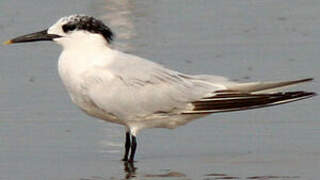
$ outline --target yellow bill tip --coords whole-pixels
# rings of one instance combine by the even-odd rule
[[[2,43],[5,45],[9,45],[13,43],[12,40],[9,40]]]

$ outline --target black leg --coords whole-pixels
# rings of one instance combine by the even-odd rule
[[[131,144],[130,139],[130,132],[126,132],[125,148],[125,152],[124,157],[122,160],[124,161],[128,161],[128,156]]]
[[[134,162],[134,158],[136,150],[137,145],[136,138],[133,134],[132,137],[131,150],[130,159],[129,157],[129,162]]]

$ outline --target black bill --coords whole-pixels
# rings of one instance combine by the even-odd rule
[[[17,37],[13,39],[9,40],[3,43],[7,45],[9,44],[18,43],[28,42],[39,41],[50,41],[54,39],[54,38],[58,38],[61,37],[61,36],[53,34],[48,34],[46,29],[42,31],[33,33]]]

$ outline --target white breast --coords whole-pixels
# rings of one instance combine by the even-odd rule
[[[108,113],[93,103],[88,94],[90,86],[94,86],[94,78],[96,74],[96,70],[102,67],[106,67],[112,60],[112,52],[107,49],[104,51],[98,51],[100,52],[92,51],[86,51],[82,52],[69,50],[64,50],[61,55],[58,62],[58,66],[59,74],[73,102],[77,105],[84,111],[90,115],[103,119],[107,119],[111,121],[115,118],[113,115]],[[113,77],[110,73],[108,77]]]

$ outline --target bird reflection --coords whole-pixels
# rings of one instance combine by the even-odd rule
[[[124,170],[126,174],[125,179],[130,179],[134,177],[136,177],[136,172],[135,172],[137,168],[135,167],[134,162],[124,162]]]
[[[131,179],[137,177],[137,175],[136,170],[139,169],[135,167],[134,162],[124,162],[125,179]],[[182,173],[173,171],[169,171],[168,173],[162,174],[144,174],[140,176],[145,177],[152,178],[167,177],[186,177],[186,175]]]

